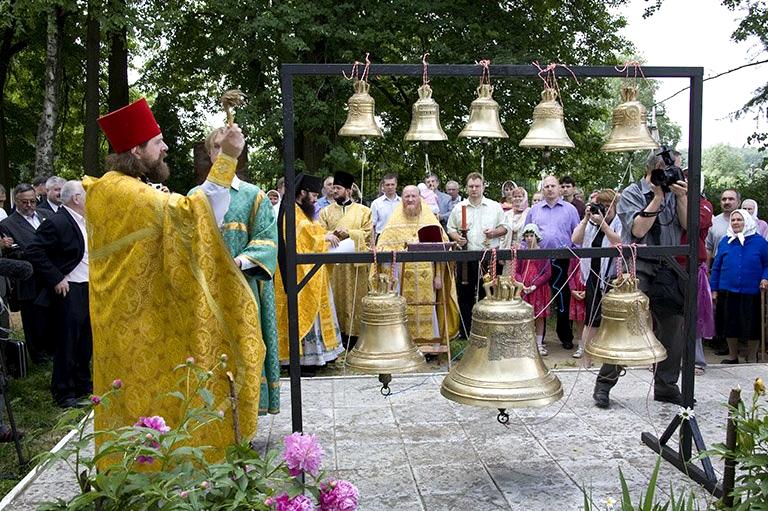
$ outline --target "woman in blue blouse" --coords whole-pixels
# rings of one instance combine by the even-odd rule
[[[739,362],[738,353],[738,340],[747,340],[748,353],[745,360],[757,359],[758,340],[761,336],[761,317],[760,296],[761,290],[768,289],[768,242],[757,233],[757,227],[754,219],[745,209],[737,209],[730,214],[730,225],[724,238],[720,241],[712,267],[710,281],[713,300],[723,301],[722,305],[724,312],[724,332],[729,350],[729,358],[721,362],[727,364],[735,364]]]

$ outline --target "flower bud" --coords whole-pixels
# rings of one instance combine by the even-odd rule
[[[225,363],[226,362],[228,361],[228,355],[226,354],[221,354],[220,359],[220,361]]]
[[[190,356],[185,361],[186,365],[190,366],[196,363],[194,357]]]
[[[120,379],[115,379],[112,383],[112,388],[116,390],[121,388],[122,386],[122,380]]]
[[[96,395],[92,395],[90,398],[90,402],[91,401],[93,405],[98,405],[101,403],[101,399],[100,396]]]
[[[218,410],[217,413],[218,417],[220,418],[224,418],[225,414],[226,413],[222,410]]]
[[[754,391],[759,395],[764,395],[766,390],[764,382],[761,377],[760,379],[759,377],[755,379],[754,386]]]
[[[147,433],[145,436],[146,439],[148,440],[152,440],[153,438],[153,437],[152,433]]]
[[[186,490],[182,490],[179,494],[180,498],[185,499],[188,497],[188,492]]]
[[[210,485],[208,481],[202,481],[200,484],[201,489],[206,490],[208,489]]]

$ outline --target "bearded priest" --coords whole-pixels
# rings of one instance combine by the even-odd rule
[[[433,344],[455,337],[459,330],[459,313],[454,276],[447,263],[417,262],[398,263],[395,272],[400,293],[407,300],[408,326],[411,337],[418,344]],[[403,250],[406,244],[419,242],[419,230],[426,226],[435,226],[439,231],[443,242],[448,242],[448,238],[435,215],[421,198],[417,186],[405,186],[402,192],[401,202],[395,207],[377,241],[377,250],[381,252]]]
[[[180,402],[167,394],[177,388],[178,373],[173,369],[191,356],[201,367],[212,368],[226,354],[235,382],[239,428],[243,441],[256,435],[259,398],[259,386],[265,354],[259,321],[259,311],[254,296],[223,242],[219,229],[230,202],[229,188],[245,141],[237,124],[227,128],[221,143],[221,152],[198,192],[189,197],[161,191],[149,183],[163,183],[170,174],[164,160],[168,148],[145,98],[99,118],[99,124],[115,152],[107,157],[108,172],[101,178],[85,178],[84,185],[87,190],[86,215],[89,235],[90,297],[94,348],[93,352],[94,390],[106,391],[114,379],[122,379],[122,391],[106,406],[95,407],[95,430],[100,430],[133,425],[141,417],[162,416],[171,427],[179,424]],[[212,409],[223,412],[223,419],[191,431],[189,444],[213,446],[206,454],[210,459],[220,459],[236,439],[227,378],[222,371],[216,371],[209,386],[214,398]],[[115,213],[115,204],[122,205],[121,213]]]
[[[333,298],[326,267],[322,266],[298,293],[298,315],[300,347],[300,361],[303,375],[312,375],[318,366],[323,366],[336,359],[343,350]],[[299,173],[296,177],[295,196],[295,219],[296,253],[320,253],[328,251],[330,237],[315,219],[315,206],[319,194],[323,187],[323,180],[318,177]],[[285,224],[284,214],[282,210],[278,219],[279,235],[279,249],[278,260],[280,268],[275,280],[276,306],[278,324],[279,356],[282,364],[289,364],[289,354],[287,297],[282,275],[285,271]],[[298,265],[296,269],[297,273],[297,282],[301,282],[310,270],[312,265]],[[284,199],[281,203],[281,209],[291,202]]]
[[[352,189],[355,178],[347,172],[339,171],[334,174],[334,202],[320,211],[319,223],[327,232],[331,246],[336,247],[350,239],[353,244],[352,251],[365,252],[369,250],[369,242],[373,229],[371,209],[352,200]],[[368,291],[369,263],[359,264],[337,264],[329,266],[330,278],[343,339],[349,339],[348,349],[354,347],[359,330],[359,319],[362,300]]]

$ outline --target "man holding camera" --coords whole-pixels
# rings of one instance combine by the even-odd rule
[[[662,150],[651,154],[646,161],[646,174],[643,179],[630,185],[622,192],[617,211],[623,227],[622,237],[623,243],[653,246],[668,245],[679,245],[683,230],[687,227],[687,186],[680,168],[675,165],[675,151],[662,146]],[[642,257],[637,259],[637,274],[640,289],[649,296],[654,333],[667,350],[667,358],[656,366],[654,389],[654,400],[682,405],[682,395],[677,384],[683,348],[683,307],[684,297],[679,280],[666,260],[659,257]],[[609,408],[609,392],[616,383],[622,370],[621,366],[604,364],[597,378],[593,396],[597,407]]]

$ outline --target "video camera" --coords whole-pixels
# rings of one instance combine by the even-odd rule
[[[656,156],[661,156],[665,164],[665,168],[652,170],[650,178],[652,185],[660,186],[665,193],[670,192],[670,186],[678,181],[684,181],[685,179],[681,168],[675,165],[675,157],[673,154],[673,149],[663,144]]]

